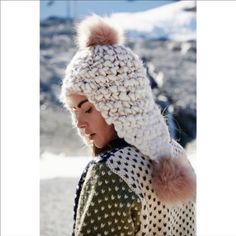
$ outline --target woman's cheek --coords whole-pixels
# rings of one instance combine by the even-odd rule
[[[97,122],[96,116],[93,110],[91,113],[87,113],[87,117],[86,117],[88,122],[90,125]]]

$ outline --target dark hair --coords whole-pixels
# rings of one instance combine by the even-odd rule
[[[92,148],[92,155],[95,156],[96,156],[108,150],[110,150],[114,148],[128,146],[132,146],[128,144],[124,139],[117,137],[108,144],[105,147],[101,148],[97,148],[93,143]]]
[[[109,149],[108,146],[108,145],[102,148],[97,148],[93,143],[92,148],[92,155],[95,156],[96,156],[104,152]]]

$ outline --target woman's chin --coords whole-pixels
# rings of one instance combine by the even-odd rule
[[[94,144],[96,148],[102,149],[105,145],[103,145],[99,143],[93,142],[93,144]]]
[[[107,144],[103,142],[100,142],[96,140],[93,140],[93,143],[95,147],[100,149],[104,148]]]

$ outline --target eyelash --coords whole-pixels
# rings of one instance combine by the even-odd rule
[[[92,111],[92,107],[90,108],[89,109],[84,112],[86,113],[91,113]]]

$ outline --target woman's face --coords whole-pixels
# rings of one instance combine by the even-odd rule
[[[88,142],[92,142],[97,148],[102,148],[107,145],[110,141],[114,139],[116,135],[115,129],[114,129],[113,125],[108,125],[103,117],[102,117],[100,112],[96,110],[95,106],[91,103],[89,102],[85,96],[76,94],[73,94],[69,96],[67,101],[71,111],[74,117],[76,125],[80,130],[81,135],[85,137]]]

